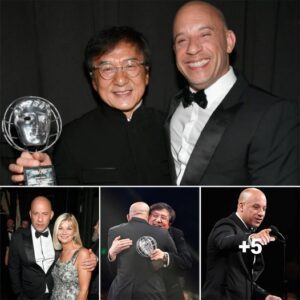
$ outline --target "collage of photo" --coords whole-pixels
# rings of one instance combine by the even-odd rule
[[[300,300],[300,101],[299,93],[300,63],[299,23],[300,2],[295,0],[0,0],[0,122],[0,300]]]
[[[93,187],[34,187],[10,187],[1,189],[0,223],[1,227],[1,252],[0,299],[44,299],[45,288],[51,299],[141,299],[193,300],[200,299],[264,299],[298,299],[299,287],[299,272],[300,188],[266,187],[262,188],[244,187],[106,187],[99,188]]]

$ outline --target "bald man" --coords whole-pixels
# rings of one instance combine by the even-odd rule
[[[154,253],[151,258],[137,250],[137,245],[140,245],[144,250],[148,248],[147,243],[139,243],[141,238],[146,237],[151,239],[156,242],[158,248],[163,251],[176,253],[176,248],[172,239],[167,231],[160,228],[155,227],[148,224],[149,210],[149,206],[143,202],[136,202],[131,205],[127,218],[128,222],[116,226],[109,229],[108,238],[109,260],[117,262],[117,274],[110,286],[108,300],[137,300],[141,299],[146,300],[166,300],[166,290],[162,276],[162,269],[157,269],[157,264],[153,264],[153,261],[156,261]],[[168,264],[168,255],[166,255],[162,264]],[[122,245],[120,248],[120,242]]]
[[[176,58],[177,68],[187,81],[187,86],[176,95],[171,103],[166,125],[166,129],[170,139],[172,159],[172,173],[173,183],[180,185],[291,185],[298,184],[299,158],[298,140],[299,120],[296,103],[277,98],[252,86],[235,70],[229,65],[229,55],[234,50],[236,39],[234,32],[228,29],[223,13],[212,5],[202,1],[191,1],[183,5],[176,14],[173,29],[173,45]]]
[[[31,221],[31,227],[24,229],[20,229],[14,233],[11,243],[9,258],[9,269],[12,289],[19,300],[33,300],[50,299],[51,293],[53,286],[53,280],[51,275],[51,271],[54,264],[59,255],[59,251],[54,250],[51,233],[49,228],[49,224],[54,215],[50,201],[45,196],[39,196],[33,199],[29,213]],[[86,264],[88,270],[93,270],[97,262],[95,255],[91,254],[91,259],[86,260],[82,265],[83,268]]]
[[[254,188],[247,188],[241,192],[238,201],[236,212],[225,218],[218,221],[213,228],[208,238],[207,253],[207,270],[206,279],[202,291],[202,300],[217,300],[221,299],[228,300],[249,300],[253,299],[280,300],[281,298],[272,295],[268,292],[257,285],[256,281],[263,271],[264,267],[263,257],[261,252],[256,254],[249,249],[244,252],[240,245],[252,243],[256,241],[252,250],[260,250],[271,242],[276,239],[270,235],[271,229],[267,228],[255,233],[256,229],[260,226],[264,219],[266,213],[267,203],[266,197],[261,190]]]

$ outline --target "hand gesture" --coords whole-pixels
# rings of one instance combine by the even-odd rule
[[[257,239],[258,243],[259,243],[264,246],[273,241],[275,241],[275,237],[271,236],[270,235],[271,229],[269,228],[261,230],[257,233],[252,234],[250,235],[250,239]]]

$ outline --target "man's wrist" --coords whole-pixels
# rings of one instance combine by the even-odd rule
[[[253,237],[255,234],[253,233],[249,235],[248,238],[248,243],[251,244]]]
[[[113,262],[116,258],[116,254],[115,254],[111,251],[109,249],[108,253],[107,257],[108,257],[109,262]]]

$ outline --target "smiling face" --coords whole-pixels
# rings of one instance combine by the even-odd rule
[[[233,32],[227,29],[223,20],[219,12],[212,6],[205,3],[193,2],[185,5],[179,10],[175,18],[173,30],[174,48],[176,59],[177,68],[188,81],[190,86],[197,90],[204,89],[210,86],[215,82],[229,70],[229,53],[231,53],[235,44],[235,36]]]
[[[62,244],[66,244],[72,242],[74,238],[76,233],[76,229],[74,225],[71,221],[65,220],[66,221],[62,221],[58,227],[57,233],[57,237],[60,243]]]
[[[160,210],[154,210],[150,213],[149,220],[149,224],[155,226],[165,229],[169,229],[170,227],[170,215],[167,209],[162,209]]]
[[[246,224],[250,227],[255,227],[255,228],[260,226],[265,216],[267,207],[267,203],[265,195],[258,189],[250,188],[242,192],[238,204],[238,214]]]
[[[130,77],[125,71],[119,68],[115,74],[111,79],[105,79],[101,77],[96,68],[93,72],[92,83],[94,88],[104,102],[110,106],[121,111],[129,118],[131,118],[133,112],[137,107],[141,101],[149,81],[149,76],[148,69],[143,65],[139,65],[140,71],[138,75],[134,77]],[[121,41],[110,51],[94,59],[93,64],[95,66],[99,66],[106,63],[109,63],[117,67],[119,67],[127,61],[135,61],[144,62],[144,57],[137,47],[129,43]]]

